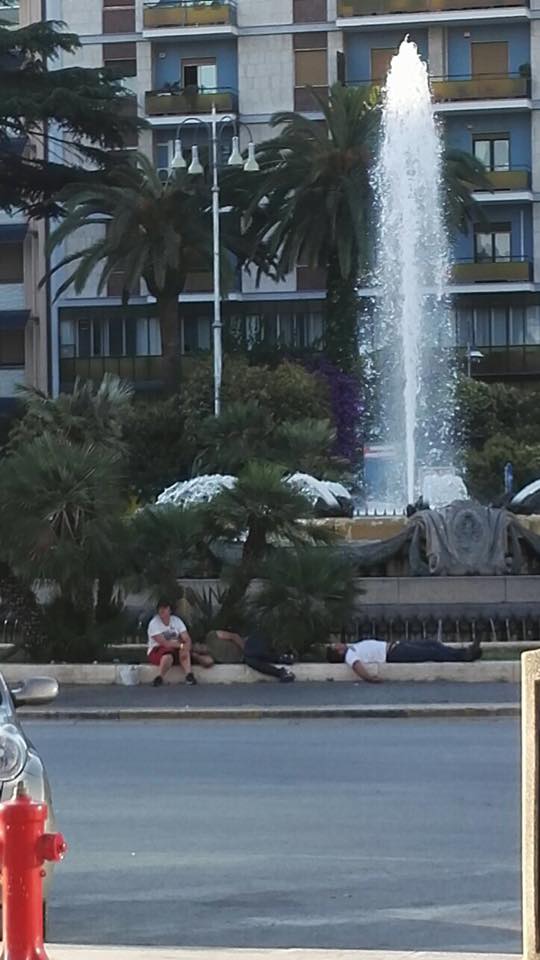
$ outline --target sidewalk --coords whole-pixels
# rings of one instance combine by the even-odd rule
[[[49,706],[20,709],[20,716],[28,718],[77,720],[90,719],[160,719],[213,718],[247,719],[267,717],[426,716],[515,716],[519,715],[520,685],[505,683],[436,682],[388,682],[377,684],[328,681],[290,684],[268,683],[187,686],[183,684],[166,685],[158,689],[144,685],[129,687],[110,685],[61,686],[57,700]]]
[[[47,948],[50,960],[145,960],[149,957],[161,960],[517,960],[518,954],[491,954],[412,952],[346,950],[342,951],[297,949],[225,949],[215,948],[193,949],[149,948],[52,946]]]

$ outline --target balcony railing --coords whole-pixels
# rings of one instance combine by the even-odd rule
[[[203,27],[236,25],[236,2],[232,0],[160,0],[160,2],[146,2],[144,6],[143,21],[144,29],[153,29],[177,27]]]
[[[530,186],[530,171],[525,168],[514,168],[506,170],[502,170],[486,171],[486,175],[491,184],[494,191],[514,190],[527,190]]]
[[[528,77],[520,74],[506,74],[488,74],[471,77],[459,77],[443,79],[437,78],[432,78],[432,87],[435,100],[439,102],[446,101],[521,98],[529,96],[530,82]]]
[[[101,381],[105,373],[113,374],[144,389],[159,389],[164,381],[164,362],[162,356],[146,356],[114,357],[106,356],[104,357],[79,357],[61,358],[60,363],[60,376],[62,388],[69,388],[78,377],[84,380],[91,380],[96,383]],[[182,356],[180,362],[180,375],[184,375],[189,365],[196,361],[188,356]]]
[[[486,261],[463,260],[456,262],[453,266],[453,282],[458,283],[527,282],[532,278],[532,267],[529,259],[519,258],[509,258],[494,261],[484,260]]]
[[[475,345],[474,349],[483,356],[475,360],[472,370],[475,376],[482,378],[498,378],[503,377],[516,378],[530,376],[538,377],[540,373],[540,347],[536,345],[508,345],[494,346]],[[466,363],[466,352],[462,351],[463,359]]]
[[[167,90],[146,92],[145,101],[146,114],[151,117],[162,116],[172,116],[211,113],[213,103],[215,103],[218,113],[237,112],[237,94],[229,89],[201,90],[186,88],[174,93]]]
[[[422,12],[437,12],[449,10],[462,10],[492,8],[520,6],[529,6],[529,0],[338,0],[338,18],[347,19],[351,18],[385,14],[398,14]]]

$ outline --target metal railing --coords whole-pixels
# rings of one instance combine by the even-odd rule
[[[77,357],[61,358],[60,363],[60,379],[63,388],[68,388],[78,378],[100,382],[105,373],[113,374],[138,386],[159,389],[164,381],[164,362],[162,356],[125,356],[117,357],[105,356],[103,357]],[[191,361],[191,357],[182,357],[180,361],[180,373],[185,372]]]
[[[215,102],[217,113],[236,113],[238,97],[236,92],[228,88],[203,89],[189,88],[181,88],[177,90],[165,88],[161,90],[145,92],[145,111],[148,116],[175,116],[205,114],[210,114]]]
[[[375,636],[388,642],[396,640],[424,640],[436,638],[442,641],[463,643],[480,640],[484,643],[495,642],[515,642],[528,643],[540,640],[540,604],[516,605],[510,610],[499,610],[486,604],[468,608],[455,605],[453,609],[449,606],[439,605],[432,611],[420,606],[416,609],[404,607],[392,609],[371,607],[359,612],[349,627],[349,633],[358,639]]]
[[[177,27],[183,28],[204,27],[235,25],[237,21],[237,6],[235,0],[166,0],[158,2],[145,2],[143,10],[143,29],[153,29]]]

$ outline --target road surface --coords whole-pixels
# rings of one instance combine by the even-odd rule
[[[229,722],[26,724],[47,763],[55,794],[58,824],[71,844],[68,856],[57,868],[50,911],[49,939],[61,942],[180,945],[520,951],[519,880],[519,731],[516,720],[324,721]]]

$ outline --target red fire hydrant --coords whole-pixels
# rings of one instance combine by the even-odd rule
[[[0,804],[0,858],[2,873],[3,960],[47,960],[44,945],[42,884],[45,875],[44,862],[61,860],[68,848],[61,834],[46,834],[45,825],[48,811],[46,804],[33,802],[20,784],[14,801]]]

